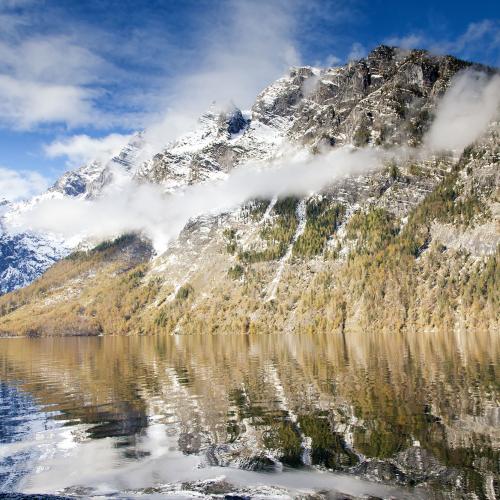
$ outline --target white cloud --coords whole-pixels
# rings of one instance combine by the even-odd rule
[[[29,198],[47,189],[48,185],[48,181],[42,175],[37,172],[31,171],[18,171],[3,167],[0,167],[0,201],[3,199],[10,201],[16,201]]]
[[[339,57],[333,54],[328,54],[325,58],[321,59],[317,59],[312,65],[315,67],[324,68],[329,68],[338,66],[342,63],[342,59]]]
[[[299,64],[300,58],[294,45],[301,14],[307,5],[301,0],[215,2],[193,26],[189,47],[184,47],[177,39],[174,43],[147,19],[138,23],[137,28],[125,38],[123,33],[105,33],[94,27],[71,22],[70,18],[53,25],[39,19],[64,14],[64,9],[43,11],[35,2],[32,9],[14,13],[0,6],[0,27],[4,28],[1,17],[5,18],[9,31],[2,29],[0,33],[0,125],[23,129],[31,129],[41,125],[62,124],[70,126],[148,128],[151,143],[162,145],[192,126],[194,121],[215,101],[222,107],[232,101],[241,108],[249,107],[260,90],[285,72],[289,66]]]
[[[360,43],[356,42],[352,44],[352,45],[349,53],[347,58],[349,62],[350,61],[358,60],[366,56],[367,52],[366,48]]]
[[[117,97],[109,90],[114,84],[114,89],[129,78],[125,71],[121,70],[98,53],[98,49],[91,49],[85,46],[90,40],[69,23],[67,33],[47,33],[44,25],[41,31],[29,9],[24,14],[1,11],[4,6],[0,7],[0,125],[23,130],[49,124],[63,124],[70,127],[87,126],[106,128],[117,123],[128,125],[132,117],[130,111],[120,112],[109,105]],[[135,123],[142,117],[138,113]]]
[[[467,30],[454,41],[443,44],[443,49],[456,51],[459,52],[466,52],[477,47],[478,45],[484,50],[491,48],[498,48],[500,45],[500,24],[498,21],[488,20],[468,24]],[[440,49],[438,43],[436,49]]]
[[[324,61],[323,64],[319,64],[322,66],[327,67],[333,67],[337,66],[342,62],[341,58],[340,58],[335,55],[331,54],[332,55],[327,56]]]
[[[92,102],[95,92],[91,90],[71,85],[48,84],[17,79],[6,75],[0,75],[0,121],[21,129],[28,129],[39,124],[55,122],[64,122],[71,126],[86,124],[92,121],[96,114],[94,106]]]
[[[488,125],[500,112],[500,75],[489,76],[484,73],[473,70],[465,70],[457,75],[452,81],[448,90],[438,105],[436,116],[428,133],[424,139],[425,146],[433,150],[446,150],[450,149],[461,150],[475,140],[484,132]]]
[[[403,49],[414,49],[416,48],[427,49],[436,54],[452,54],[458,57],[469,59],[480,58],[490,55],[500,63],[500,59],[498,55],[498,50],[500,47],[500,21],[494,20],[486,19],[481,21],[470,23],[463,33],[453,38],[446,38],[438,39],[423,32],[413,32],[403,36],[394,36],[383,40],[388,45],[398,46]]]
[[[78,45],[68,36],[36,36],[17,43],[11,40],[0,42],[0,67],[2,72],[12,75],[24,81],[36,81],[42,83],[53,83],[69,85],[76,85],[94,83],[101,80],[103,74],[107,71],[114,71],[112,65],[86,48]]]
[[[98,110],[97,101],[103,94],[106,84],[116,73],[116,68],[97,54],[80,44],[76,35],[37,33],[33,18],[29,10],[24,13],[2,12],[0,7],[0,24],[2,28],[0,35],[0,124],[17,129],[30,129],[40,125],[55,123],[63,123],[69,126],[88,125],[105,125],[111,118]],[[9,29],[3,30],[4,25]]]
[[[314,75],[305,79],[302,85],[302,91],[305,98],[309,98],[316,90],[321,79],[320,75]]]
[[[146,138],[156,150],[193,126],[195,120],[215,102],[222,110],[231,103],[243,109],[249,108],[261,90],[286,72],[290,66],[298,64],[300,59],[293,41],[296,20],[294,2],[277,1],[268,3],[260,0],[255,2],[229,2],[219,26],[208,31],[201,43],[198,69],[194,72],[183,74],[173,83],[170,98],[171,104],[161,118],[146,129]]]
[[[379,165],[383,157],[381,152],[367,149],[355,151],[346,148],[333,151],[325,155],[290,157],[265,167],[248,165],[233,170],[225,180],[187,186],[183,192],[165,195],[159,185],[136,183],[132,180],[113,184],[96,200],[84,200],[71,198],[44,200],[30,210],[20,214],[16,220],[10,221],[17,230],[27,229],[55,234],[76,240],[91,236],[95,238],[110,238],[129,231],[140,231],[152,239],[157,252],[164,251],[168,242],[176,237],[189,220],[203,214],[219,214],[236,207],[247,200],[260,196],[270,198],[275,195],[305,195],[318,191],[326,185],[345,175],[365,172]]]
[[[420,48],[424,47],[426,43],[425,39],[422,35],[413,33],[402,37],[392,37],[384,41],[387,45],[394,46],[407,50],[411,49]]]
[[[130,139],[131,135],[113,134],[98,138],[93,138],[86,135],[82,134],[58,140],[44,146],[44,151],[47,156],[51,158],[60,157],[66,157],[68,160],[68,165],[73,167],[96,160],[104,163],[120,152]]]

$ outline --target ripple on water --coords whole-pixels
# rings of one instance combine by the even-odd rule
[[[421,490],[407,487],[417,484],[458,494],[475,493],[488,499],[497,483],[492,479],[498,471],[500,414],[498,406],[498,334],[478,331],[475,336],[455,334],[392,335],[266,336],[124,337],[36,339],[0,339],[0,491],[51,492],[86,490],[87,494],[126,491],[131,496],[152,488],[161,495],[177,491],[182,482],[201,494],[209,487],[197,484],[222,473],[233,489],[277,487],[295,491],[301,489],[342,491],[356,496],[365,493],[386,495],[395,491],[379,483],[388,482],[398,486],[398,498],[419,496]]]

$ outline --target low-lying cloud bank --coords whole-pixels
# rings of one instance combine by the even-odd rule
[[[378,166],[383,157],[381,152],[366,149],[356,151],[346,148],[333,151],[325,155],[294,158],[267,166],[246,165],[231,172],[225,180],[188,186],[184,191],[166,195],[160,186],[152,184],[140,184],[132,180],[109,186],[99,199],[91,200],[63,198],[42,201],[32,210],[23,212],[15,222],[17,226],[40,232],[56,233],[66,238],[82,237],[105,238],[133,231],[141,232],[152,240],[157,252],[164,251],[169,241],[177,236],[190,219],[207,214],[216,215],[234,208],[246,201],[258,197],[270,198],[276,195],[304,195],[318,191],[326,185],[343,176],[363,173]]]

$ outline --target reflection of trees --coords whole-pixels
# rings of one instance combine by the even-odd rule
[[[194,452],[205,444],[245,439],[250,431],[260,446],[284,447],[298,453],[301,431],[312,439],[312,460],[329,465],[355,463],[355,453],[384,458],[404,449],[417,440],[443,462],[454,466],[473,467],[477,457],[482,455],[484,467],[494,469],[499,445],[498,417],[495,408],[499,351],[498,336],[488,332],[477,332],[474,336],[460,333],[405,335],[345,335],[197,336],[189,337],[169,336],[2,340],[1,362],[2,378],[23,380],[23,387],[42,402],[62,411],[64,416],[95,424],[94,436],[133,434],[147,424],[147,416],[155,415],[178,432]]]

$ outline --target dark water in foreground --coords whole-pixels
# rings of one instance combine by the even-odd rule
[[[474,334],[365,335],[295,336],[98,337],[41,339],[0,339],[0,492],[53,493],[64,495],[160,498],[202,498],[238,494],[245,498],[285,498],[322,492],[324,498],[338,498],[338,492],[358,498],[370,495],[385,498],[474,498],[496,498],[499,486],[500,413],[498,377],[500,354],[498,333],[478,332]]]

